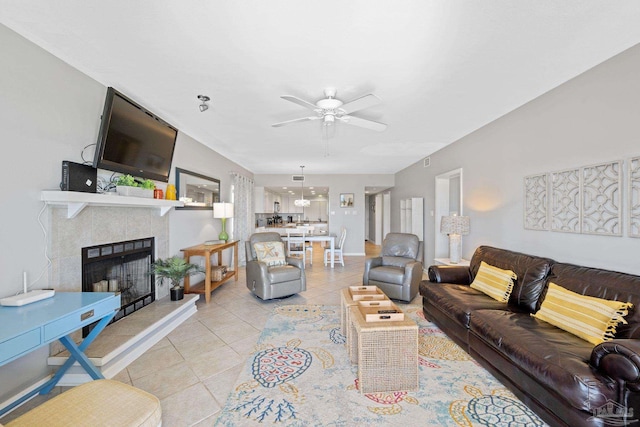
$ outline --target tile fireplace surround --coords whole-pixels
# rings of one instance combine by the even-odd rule
[[[169,257],[169,224],[168,215],[160,216],[155,209],[145,208],[113,207],[92,206],[84,209],[74,218],[68,219],[66,208],[49,207],[49,227],[46,227],[48,234],[49,256],[52,262],[49,279],[50,286],[56,290],[63,291],[82,291],[81,250],[84,247],[155,236],[155,259]],[[168,286],[156,287],[156,298],[162,298],[168,291]]]
[[[67,209],[59,207],[48,207],[49,218],[47,230],[49,250],[48,255],[52,262],[49,274],[49,286],[58,291],[82,291],[82,256],[81,249],[84,247],[155,236],[155,259],[169,257],[169,224],[168,215],[160,216],[155,209],[140,207],[111,207],[91,206],[84,208],[75,218],[67,219]],[[168,286],[156,286],[156,300],[168,294]],[[55,355],[65,349],[60,343],[51,343],[50,354]],[[81,331],[77,331],[75,335],[80,336]]]

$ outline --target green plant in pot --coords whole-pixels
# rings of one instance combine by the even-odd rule
[[[136,178],[128,174],[117,177],[115,182],[116,186],[116,192],[121,195],[143,197],[149,198],[153,197],[153,191],[155,187],[154,181],[147,179],[142,179]]]
[[[128,174],[126,175],[122,175],[117,178],[116,185],[119,186],[123,186],[138,187],[138,184],[134,177]]]
[[[156,280],[161,279],[169,279],[172,286],[170,290],[171,296],[171,300],[179,300],[184,298],[184,291],[181,285],[181,281],[188,275],[196,273],[203,272],[203,269],[197,265],[189,263],[183,258],[178,256],[173,256],[163,260],[159,259],[151,265],[151,273],[156,276]]]

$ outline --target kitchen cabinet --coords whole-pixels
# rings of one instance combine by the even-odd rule
[[[281,208],[282,206],[282,212],[285,214],[295,213],[294,206],[294,198],[291,196],[283,196],[285,195],[281,196],[282,203]]]
[[[264,208],[263,213],[274,213],[274,202],[281,202],[281,196],[265,189],[264,192]],[[281,203],[280,212],[281,213],[283,212]]]
[[[292,195],[281,195],[281,214],[302,214],[302,207],[296,207],[295,204],[296,197]]]
[[[307,217],[312,221],[328,221],[328,200],[312,200],[309,208],[306,208],[305,217]]]

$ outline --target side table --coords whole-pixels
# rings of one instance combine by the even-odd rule
[[[418,327],[415,321],[406,318],[402,321],[374,322],[366,322],[357,306],[350,306],[350,317],[351,339],[349,352],[352,363],[357,361],[358,367],[359,391],[363,394],[399,391],[417,391],[419,384],[418,359]]]
[[[186,276],[184,280],[184,293],[204,293],[206,303],[210,303],[211,292],[232,277],[235,277],[235,281],[238,281],[238,240],[220,244],[208,245],[202,244],[186,248],[181,250],[184,254],[185,259],[190,263],[190,257],[195,256],[202,256],[205,260],[205,277],[203,282],[200,282],[192,286],[190,283],[190,277]],[[233,249],[233,269],[228,269],[226,274],[219,281],[212,281],[211,262],[211,256],[217,253],[217,265],[222,265],[222,260],[221,253],[227,249]]]
[[[459,266],[470,266],[470,261],[465,259],[459,259],[461,260],[457,263],[452,263],[450,259],[451,258],[435,258],[434,261],[436,265],[440,265]]]
[[[387,299],[389,298],[376,287],[376,291],[365,292],[359,291],[354,291],[352,294],[351,287],[348,287],[341,290],[341,332],[347,339],[347,344],[349,341],[349,326],[350,322],[349,318],[350,313],[349,310],[351,306],[358,306],[358,300],[389,300]],[[361,295],[360,299],[354,299],[353,293]],[[356,288],[364,288],[362,287],[353,287]]]

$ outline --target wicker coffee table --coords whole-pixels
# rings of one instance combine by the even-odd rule
[[[418,327],[416,322],[406,317],[401,321],[373,322],[366,322],[358,306],[350,306],[350,327],[349,335],[351,339],[348,345],[351,362],[358,364],[359,389],[362,394],[398,391],[415,391],[419,388],[418,371]]]
[[[349,339],[349,308],[352,306],[357,306],[359,300],[388,300],[387,296],[375,286],[351,286],[343,289],[341,292],[341,331],[343,335]]]

